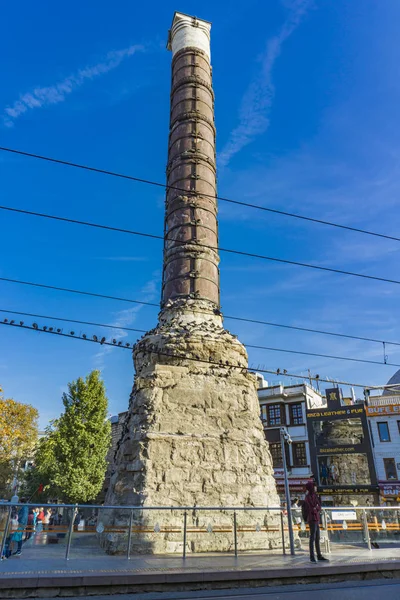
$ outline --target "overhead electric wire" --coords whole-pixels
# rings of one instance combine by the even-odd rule
[[[279,352],[286,353],[309,356],[323,358],[338,360],[355,362],[373,364],[390,366],[395,367],[400,367],[400,364],[396,364],[383,361],[376,361],[364,359],[323,354],[304,351],[300,351],[289,349],[275,348],[256,345],[244,344],[247,348],[259,349],[269,351]]]
[[[280,324],[267,321],[253,319],[229,315],[223,315],[224,319],[234,320],[256,324],[296,330],[324,335],[334,336],[389,345],[400,346],[400,342],[382,340],[378,339],[327,331],[284,324]],[[159,304],[127,298],[74,289],[67,288],[39,283],[8,278],[0,277],[0,281],[19,284],[65,292],[114,300],[148,306],[160,308]],[[38,315],[30,315],[42,318],[48,318]],[[119,327],[121,329],[125,329],[129,330],[129,328]],[[14,311],[2,311],[11,313]],[[97,324],[88,322],[87,324]],[[195,311],[200,313],[203,311]]]
[[[211,249],[216,251],[265,260],[322,271],[388,283],[399,284],[400,286],[400,281],[376,276],[327,267],[285,259],[263,255],[232,249],[202,244],[196,241],[195,243],[197,247]],[[125,229],[84,221],[42,213],[9,207],[4,206],[0,206],[0,209],[45,218],[96,228],[105,229],[150,238],[169,241],[183,245],[189,243],[186,241],[182,241],[158,235],[149,233]]]
[[[157,350],[155,353],[164,356],[178,359],[195,361],[196,362],[209,364],[216,367],[240,370],[240,371],[265,373],[287,377],[332,384],[364,388],[371,390],[374,389],[381,389],[381,386],[368,385],[351,382],[328,379],[325,379],[318,376],[292,374],[284,371],[266,369],[261,366],[253,367],[246,367],[230,364],[223,364],[219,362],[203,359],[197,357],[168,353]],[[16,329],[18,328],[43,333],[48,333],[62,337],[106,345],[118,348],[133,349],[130,343],[123,345],[121,342],[120,345],[111,342],[103,341],[103,338],[97,339],[101,336],[94,336],[91,338],[78,336],[71,332],[69,334],[58,331],[51,331],[47,328],[44,330],[37,327],[29,326],[24,323],[7,323],[0,321],[0,325],[5,325],[10,326]]]
[[[62,165],[111,176],[149,185],[178,191],[182,191],[188,194],[196,195],[197,191],[189,191],[176,186],[169,186],[163,183],[108,170],[46,156],[41,155],[7,147],[0,147],[1,151],[7,152]],[[398,237],[345,225],[294,213],[250,203],[216,195],[202,193],[201,196],[214,198],[218,200],[267,212],[311,222],[327,226],[348,230],[354,232],[396,241],[400,241]]]
[[[148,330],[115,325],[93,322],[81,320],[66,318],[38,314],[25,312],[2,309],[0,309],[1,313],[13,314],[14,315],[26,316],[43,319],[49,319],[57,321],[64,322],[87,325],[95,326],[113,329],[113,330],[118,329],[126,331],[130,331],[142,333],[146,333]]]
[[[34,282],[30,282],[8,278],[0,277],[0,281],[4,281],[14,283],[30,286],[48,289],[89,296],[102,298],[126,302],[143,305],[153,306],[159,308],[159,304],[143,301],[141,301],[98,293],[82,291],[69,288],[65,288],[51,285],[42,284]]]
[[[143,232],[127,229],[96,223],[69,218],[56,215],[52,215],[35,211],[31,211],[8,206],[0,205],[0,209],[3,210],[43,218],[85,226],[89,227],[102,229],[111,231],[152,238],[155,239],[164,240],[164,237],[160,235]]]
[[[400,367],[400,364],[365,359],[339,356],[303,351],[263,346],[259,345],[248,344],[244,342],[244,347],[273,352],[277,352],[316,357],[321,358],[354,362],[389,366],[394,367]],[[95,323],[79,320],[69,319],[71,318],[64,319],[60,317],[55,317],[15,311],[0,309],[0,312],[11,314],[27,316],[52,320],[63,321],[71,323],[92,325],[100,327],[133,331],[144,333],[146,333],[146,330],[121,327],[100,323]]]
[[[365,341],[389,345],[400,346],[400,342],[395,342],[382,340],[374,338],[359,336],[316,329],[303,327],[277,323],[266,321],[228,315],[224,314],[224,319],[234,320],[257,324],[300,331],[317,334],[326,335],[362,341]]]

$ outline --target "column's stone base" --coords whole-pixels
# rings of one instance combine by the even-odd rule
[[[210,315],[208,320],[197,320],[186,313],[183,318],[173,316],[145,335],[135,348],[136,377],[130,404],[130,410],[116,456],[115,468],[106,500],[107,505],[173,506],[234,507],[279,506],[270,455],[259,415],[259,407],[254,376],[246,371],[247,355],[243,346],[230,333],[223,329],[220,316]],[[150,553],[183,552],[183,511],[135,511],[131,551]],[[199,511],[187,513],[187,552],[226,551],[233,548],[233,511]],[[239,549],[264,550],[281,544],[279,512],[237,512]],[[110,553],[126,552],[128,534],[104,532],[104,545]],[[129,512],[116,509],[104,512],[102,519],[106,526],[127,528]]]

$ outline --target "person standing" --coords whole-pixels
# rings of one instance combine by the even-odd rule
[[[49,508],[47,508],[44,514],[43,521],[43,526],[44,530],[48,530],[52,513],[52,510]]]
[[[13,551],[14,543],[14,535],[18,528],[18,516],[16,508],[14,507],[11,514],[8,535],[6,538],[5,553],[4,558],[8,558],[12,555]]]
[[[333,486],[334,485],[338,483],[340,474],[338,467],[334,464],[331,464],[330,469],[330,473]]]
[[[34,530],[35,526],[34,523],[35,517],[35,513],[34,509],[30,509],[28,512],[27,528],[25,536],[25,541],[27,541],[32,537]]]
[[[74,519],[74,531],[77,531],[81,522],[81,514],[78,512],[76,512]]]
[[[13,514],[10,515],[10,519],[7,527],[8,516],[6,512],[0,511],[0,531],[2,531],[5,539],[3,552],[1,556],[1,560],[5,560],[9,557],[10,553],[11,540],[13,528]]]
[[[43,530],[43,523],[45,516],[44,510],[43,507],[41,508],[39,508],[37,514],[36,529],[36,533],[41,533]]]
[[[299,502],[299,498],[295,497],[293,501],[292,506],[292,519],[294,524],[299,528],[300,528],[301,522],[301,506]]]
[[[20,556],[22,552],[22,548],[23,534],[26,529],[28,521],[28,506],[26,506],[26,500],[22,497],[20,501],[22,503],[22,507],[21,505],[18,512],[18,527],[17,531],[13,535],[13,541],[17,542],[17,550],[14,555]]]
[[[310,531],[309,545],[310,553],[310,561],[314,563],[318,561],[326,561],[329,560],[322,556],[320,548],[320,529],[319,525],[320,521],[321,505],[320,499],[317,493],[317,489],[315,484],[312,480],[306,483],[306,493],[304,501],[304,511]],[[314,546],[316,551],[317,557],[315,557]]]
[[[328,483],[328,479],[329,473],[327,465],[324,463],[323,462],[320,469],[321,481],[321,485],[327,485]]]

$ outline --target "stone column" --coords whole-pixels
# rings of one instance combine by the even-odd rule
[[[164,270],[163,275],[162,306],[182,305],[187,298],[200,300],[211,309],[219,308],[218,236],[216,196],[216,168],[214,106],[210,60],[210,24],[192,17],[176,13],[169,36],[168,47],[173,53],[172,65],[170,128],[167,171],[167,193],[166,200]]]
[[[117,451],[106,504],[146,506],[277,506],[279,501],[273,476],[272,462],[260,418],[255,376],[247,371],[248,362],[245,348],[223,325],[219,305],[218,241],[216,215],[215,134],[209,46],[210,23],[176,12],[169,38],[169,46],[173,54],[172,65],[171,116],[167,177],[166,220],[162,304],[157,326],[140,339],[134,348],[135,380],[124,430]],[[132,552],[182,552],[183,515],[177,511],[143,511],[135,512],[135,534],[132,538]],[[188,515],[189,534],[187,551],[228,550],[233,546],[233,512],[217,512],[191,511]],[[263,549],[281,544],[279,513],[268,512],[238,513],[239,549]],[[110,553],[125,552],[127,537],[118,533],[108,533],[103,542]],[[127,511],[116,509],[102,516],[105,523],[116,529],[127,526]],[[207,534],[210,524],[221,533]]]

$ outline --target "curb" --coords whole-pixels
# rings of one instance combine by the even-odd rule
[[[297,566],[289,568],[251,569],[201,570],[187,570],[179,572],[153,571],[117,574],[113,572],[99,574],[71,573],[26,576],[16,575],[0,577],[0,598],[60,597],[121,594],[159,591],[213,589],[289,585],[294,583],[303,585],[328,582],[332,582],[400,578],[400,559],[371,563],[335,564],[320,566]]]

